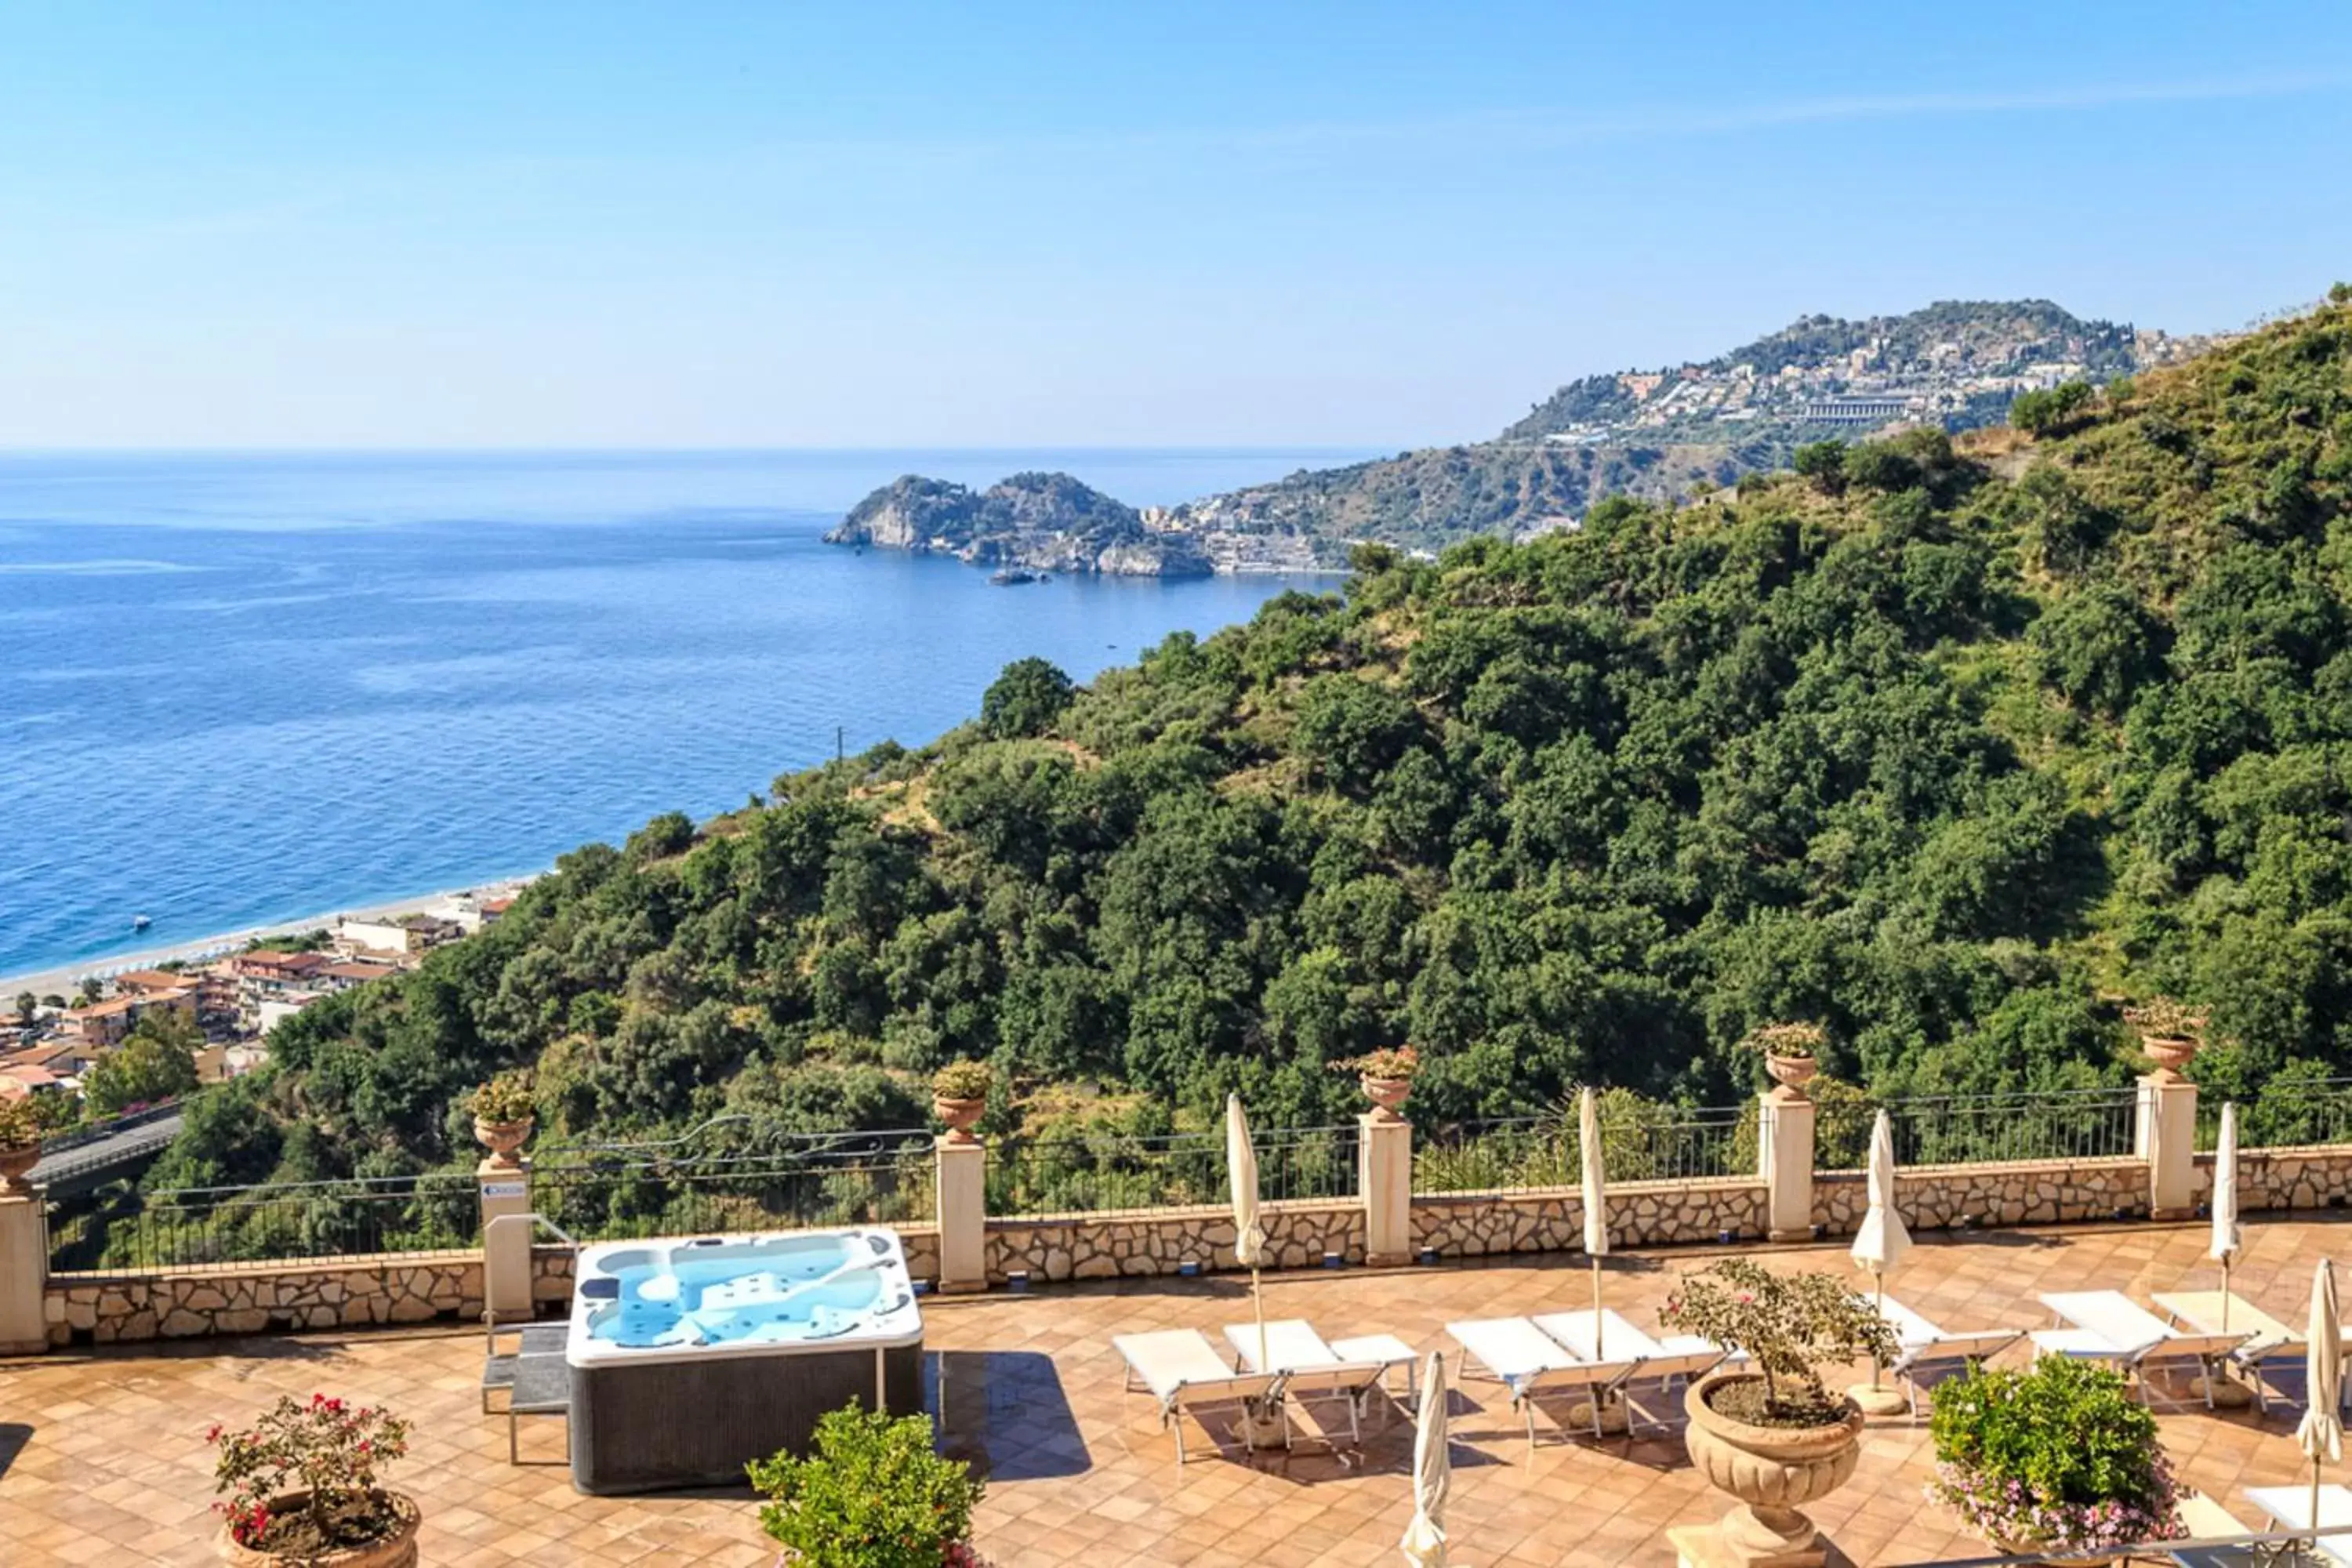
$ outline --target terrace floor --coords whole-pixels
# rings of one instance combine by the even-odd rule
[[[281,1392],[328,1391],[392,1405],[413,1420],[412,1453],[394,1479],[424,1505],[423,1561],[440,1568],[518,1564],[765,1564],[773,1561],[748,1498],[592,1499],[573,1493],[563,1468],[561,1423],[525,1419],[525,1467],[508,1467],[504,1419],[478,1414],[479,1331],[436,1328],[194,1341],[0,1363],[0,1560],[16,1568],[213,1562],[208,1425],[244,1419]],[[1181,1474],[1147,1396],[1124,1394],[1113,1333],[1191,1325],[1210,1333],[1249,1316],[1244,1283],[1216,1279],[1128,1282],[929,1303],[926,1325],[949,1450],[972,1458],[992,1476],[977,1529],[981,1547],[1003,1568],[1370,1564],[1390,1562],[1408,1513],[1412,1424],[1398,1412],[1353,1455],[1301,1446],[1291,1458],[1241,1463],[1201,1437]],[[1715,1519],[1728,1505],[1691,1470],[1678,1438],[1565,1440],[1549,1418],[1534,1455],[1496,1386],[1473,1383],[1455,1390],[1453,1561],[1476,1568],[1673,1563],[1664,1529]],[[1924,1237],[1890,1289],[1948,1329],[2041,1325],[2037,1290],[2113,1287],[2132,1294],[2218,1284],[2202,1226],[2136,1225]],[[1586,1300],[1583,1260],[1570,1257],[1382,1272],[1297,1273],[1267,1279],[1269,1315],[1307,1317],[1330,1337],[1384,1331],[1454,1356],[1442,1327],[1449,1319],[1558,1310]],[[1811,1512],[1854,1564],[1916,1563],[1987,1552],[1920,1496],[1930,1465],[1924,1425],[1874,1424],[1855,1480]],[[2274,1400],[2272,1415],[2164,1414],[2163,1438],[2184,1479],[2255,1524],[2241,1489],[2306,1476],[2291,1437],[2297,1408]],[[2286,1322],[2303,1321],[2312,1263],[2352,1242],[2352,1222],[2255,1220],[2235,1277],[2239,1289]],[[1647,1328],[1678,1273],[1716,1248],[1622,1253],[1610,1260],[1607,1300]],[[1775,1264],[1845,1268],[1842,1247],[1774,1248]]]

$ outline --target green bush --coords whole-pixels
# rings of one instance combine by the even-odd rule
[[[764,1531],[785,1548],[788,1562],[804,1568],[939,1568],[969,1533],[971,1514],[984,1492],[984,1483],[971,1477],[967,1463],[942,1458],[934,1452],[932,1424],[921,1415],[897,1418],[849,1406],[820,1418],[812,1455],[804,1459],[783,1452],[746,1467],[752,1486],[772,1500],[760,1512]]]
[[[1937,1388],[1929,1424],[1939,1471],[1929,1494],[1960,1512],[1973,1527],[2016,1544],[2098,1546],[2168,1538],[2178,1533],[2177,1494],[2151,1411],[2130,1398],[2123,1375],[2104,1367],[2052,1355],[2024,1373],[1981,1369]]]

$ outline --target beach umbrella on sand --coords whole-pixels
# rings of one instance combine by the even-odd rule
[[[1913,1244],[1895,1205],[1896,1171],[1890,1116],[1884,1109],[1877,1112],[1871,1139],[1867,1166],[1868,1207],[1850,1252],[1856,1265],[1871,1273],[1874,1280],[1874,1309],[1884,1312],[1884,1277],[1899,1264]],[[1882,1366],[1874,1354],[1870,1384],[1848,1392],[1865,1411],[1877,1415],[1892,1414],[1907,1405],[1901,1395],[1882,1386]]]
[[[2341,1460],[2342,1425],[2340,1419],[2342,1345],[2338,1309],[2331,1263],[2324,1258],[2316,1263],[2306,1333],[2307,1408],[2295,1434],[2299,1448],[2313,1463],[2309,1516],[2315,1531],[2318,1528],[2321,1462]]]
[[[1590,1261],[1595,1354],[1606,1356],[1602,1342],[1601,1298],[1601,1258],[1610,1251],[1605,1188],[1606,1173],[1596,1091],[1588,1086],[1580,1091],[1579,1123],[1582,1178],[1583,1244]]]
[[[1450,1467],[1446,1384],[1442,1354],[1432,1351],[1426,1360],[1418,1414],[1412,1479],[1415,1511],[1400,1542],[1405,1560],[1416,1568],[1444,1568],[1448,1544],[1443,1517],[1450,1484]]]
[[[1259,1176],[1248,1124],[1238,1094],[1229,1094],[1226,1110],[1226,1147],[1237,1262],[1250,1269],[1252,1296],[1259,1338],[1258,1368],[1269,1371],[1265,1314],[1258,1276],[1265,1255],[1265,1237],[1259,1219]]]
[[[2221,1331],[2228,1332],[2232,1265],[2243,1241],[2239,1222],[2237,1168],[2237,1129],[2234,1102],[2225,1102],[2221,1110],[2214,1160],[2210,1207],[2211,1231],[2209,1256],[2221,1263],[2223,1289],[2220,1323]]]

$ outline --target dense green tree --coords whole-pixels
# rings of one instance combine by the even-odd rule
[[[178,1009],[154,1008],[144,1013],[119,1047],[102,1055],[83,1075],[82,1087],[85,1107],[92,1116],[111,1116],[134,1104],[152,1103],[186,1094],[197,1087],[198,1078],[194,1057],[205,1042],[194,1021]]]
[[[1010,663],[983,694],[981,721],[985,731],[1001,739],[1044,733],[1069,705],[1076,692],[1068,675],[1045,658],[1030,657]]]

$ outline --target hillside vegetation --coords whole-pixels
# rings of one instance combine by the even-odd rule
[[[905,1125],[922,1115],[919,1072],[957,1057],[993,1058],[1021,1086],[994,1118],[1108,1116],[1135,1128],[1199,1121],[1233,1088],[1267,1121],[1326,1120],[1355,1110],[1353,1088],[1327,1061],[1410,1040],[1427,1058],[1416,1114],[1437,1119],[1545,1108],[1580,1079],[1717,1104],[1757,1081],[1732,1043],[1765,1019],[1822,1020],[1831,1073],[1888,1092],[2120,1082],[2132,1071],[2116,1001],[2163,990],[2210,1005],[2217,1037],[2199,1072],[2232,1085],[2352,1051],[2352,304],[2337,303],[2189,363],[2081,397],[2022,432],[1806,448],[1801,468],[1678,510],[1617,499],[1592,509],[1580,532],[1461,543],[1430,564],[1369,549],[1343,595],[1286,595],[1212,638],[1179,635],[1078,692],[1034,660],[1008,668],[979,720],[914,752],[893,746],[776,783],[772,803],[699,827],[677,816],[569,856],[495,928],[431,956],[417,973],[321,1002],[278,1027],[270,1066],[198,1113],[152,1183],[405,1171],[467,1154],[460,1093],[499,1067],[536,1061],[542,1112],[557,1136],[673,1128],[728,1107],[807,1127]]]

